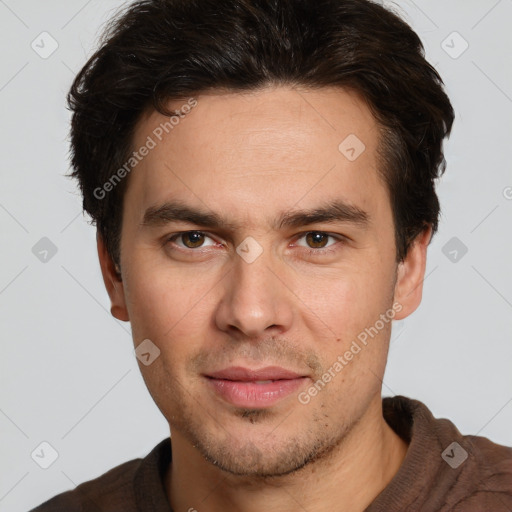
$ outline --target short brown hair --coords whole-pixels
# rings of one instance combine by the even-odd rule
[[[364,98],[381,127],[380,154],[382,161],[381,176],[387,186],[394,218],[397,261],[403,260],[414,238],[429,224],[437,232],[440,209],[434,182],[445,170],[443,140],[451,131],[454,113],[438,72],[424,59],[424,49],[418,36],[400,17],[370,0],[143,0],[131,4],[112,19],[103,35],[100,47],[78,74],[68,94],[68,104],[73,113],[71,124],[71,177],[77,178],[83,195],[83,208],[91,216],[114,262],[120,264],[120,237],[125,179],[99,200],[95,193],[130,157],[134,129],[143,111],[150,107],[165,115],[170,115],[165,106],[169,100],[189,97],[208,90],[225,89],[235,92],[253,90],[272,84],[312,87],[339,86],[355,90]]]

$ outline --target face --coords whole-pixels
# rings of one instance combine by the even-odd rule
[[[110,275],[105,279],[117,318],[131,321],[135,346],[148,339],[161,352],[150,365],[139,364],[148,389],[172,428],[173,438],[195,447],[200,454],[220,468],[239,475],[280,475],[290,473],[317,459],[342,442],[380,396],[392,321],[410,314],[420,302],[425,243],[397,268],[393,220],[388,193],[377,173],[378,124],[357,94],[339,89],[303,91],[280,86],[249,93],[214,93],[197,96],[197,105],[160,141],[154,133],[168,118],[152,111],[137,126],[133,147],[142,147],[150,136],[156,144],[130,174],[124,202],[121,249],[122,282]],[[99,245],[104,278],[109,273],[106,253]],[[173,101],[171,107],[180,108],[185,102]]]

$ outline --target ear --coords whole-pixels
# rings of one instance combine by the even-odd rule
[[[414,240],[405,259],[399,263],[397,271],[397,277],[395,285],[394,301],[402,304],[402,308],[394,317],[395,320],[400,320],[410,315],[417,309],[421,302],[422,297],[423,283],[425,273],[427,249],[431,239],[432,233],[432,228],[429,224]]]
[[[108,253],[106,246],[99,232],[97,230],[97,246],[100,265],[104,283],[111,301],[111,314],[119,320],[125,321],[129,321],[129,317],[125,301],[124,288],[121,274],[117,271],[116,266]]]

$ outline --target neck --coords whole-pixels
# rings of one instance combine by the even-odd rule
[[[172,433],[172,464],[168,469],[165,479],[166,490],[174,511],[220,512],[227,510],[236,510],[242,512],[254,512],[264,510],[279,512],[297,509],[299,504],[309,512],[323,512],[335,510],[342,512],[364,511],[391,480],[398,470],[406,454],[407,444],[388,425],[382,415],[382,401],[379,395],[366,414],[348,434],[340,445],[320,459],[289,475],[262,479],[236,476],[225,472],[204,459],[192,445],[177,432]]]

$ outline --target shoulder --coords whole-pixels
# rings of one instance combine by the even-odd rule
[[[30,512],[137,512],[142,505],[152,504],[151,510],[168,510],[168,503],[163,484],[162,478],[170,463],[172,454],[170,438],[166,438],[155,446],[150,453],[143,458],[139,458],[128,461],[113,468],[96,478],[80,484],[73,490],[62,493],[52,498],[35,508]]]
[[[457,512],[471,512],[487,510],[495,512],[512,511],[512,447],[498,444],[485,437],[474,435],[463,435],[449,419],[435,417],[429,409],[420,401],[400,396],[384,398],[383,411],[385,418],[398,435],[409,443],[408,451],[401,467],[388,487],[377,502],[380,507],[374,510],[394,510],[396,496],[402,496],[401,500],[409,506],[408,510],[429,510]]]
[[[30,512],[58,512],[62,511],[71,512],[102,512],[120,510],[127,512],[135,511],[134,505],[135,501],[133,489],[133,480],[142,459],[134,459],[115,467],[98,477],[78,485],[75,489],[56,495]]]
[[[485,437],[466,435],[461,437],[461,443],[466,451],[469,463],[466,471],[461,473],[461,480],[468,479],[468,487],[470,491],[461,504],[460,511],[474,503],[485,503],[494,506],[493,510],[512,510],[512,447],[497,444]]]

